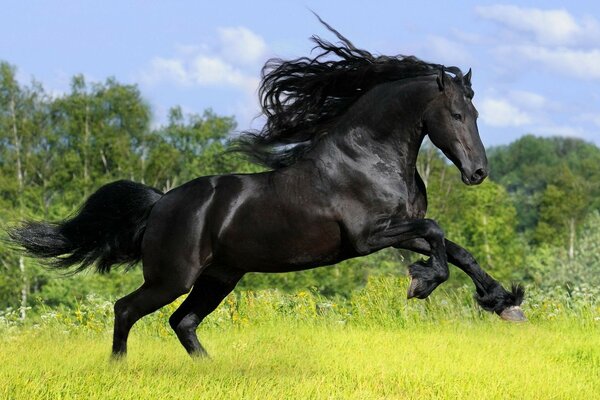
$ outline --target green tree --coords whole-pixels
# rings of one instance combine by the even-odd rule
[[[543,138],[527,135],[508,145],[493,148],[488,151],[491,175],[491,179],[503,185],[509,192],[517,209],[520,232],[530,233],[535,231],[538,224],[540,207],[542,196],[548,185],[552,183],[557,175],[561,175],[565,166],[576,176],[588,183],[590,209],[600,210],[600,149],[596,146],[579,139],[558,137]]]
[[[455,166],[444,162],[439,153],[429,159],[430,171],[427,188],[429,203],[428,217],[436,220],[445,232],[447,238],[471,251],[480,264],[498,278],[517,277],[523,258],[523,244],[516,232],[517,222],[517,213],[509,195],[505,188],[489,179],[479,186],[467,186],[461,183],[460,173]]]
[[[142,99],[136,86],[120,84],[113,79],[109,79],[104,83],[87,84],[83,76],[79,75],[72,79],[71,92],[54,100],[51,106],[52,125],[58,140],[55,144],[60,152],[62,166],[55,180],[59,190],[62,181],[69,180],[77,183],[81,190],[69,194],[76,196],[65,200],[71,204],[91,193],[99,184],[120,178],[141,179],[143,170],[143,156],[150,123],[150,111],[148,106]]]
[[[535,237],[538,243],[548,243],[555,246],[567,246],[569,258],[573,260],[578,227],[589,209],[589,191],[586,184],[582,178],[573,174],[567,166],[563,165],[561,172],[554,177],[543,192],[540,203],[539,220],[535,233]]]
[[[45,105],[46,97],[40,85],[34,82],[30,87],[21,87],[15,77],[16,72],[13,66],[6,63],[0,63],[0,141],[2,145],[0,149],[0,181],[2,185],[1,196],[1,202],[15,211],[11,214],[20,219],[30,214],[29,210],[35,207],[38,200],[40,191],[37,181],[41,173],[38,169],[40,148],[43,142],[46,130]],[[11,277],[19,276],[18,283],[15,279],[9,281],[15,288],[19,288],[20,296],[19,303],[21,318],[25,319],[31,282],[36,269],[30,271],[30,265],[22,255],[15,257],[9,254],[1,258],[5,269],[10,272],[15,271],[15,265],[19,273],[8,273]],[[3,208],[3,213],[7,211]]]
[[[144,179],[147,183],[164,190],[168,190],[185,182],[200,176],[239,172],[255,172],[261,170],[260,167],[250,164],[239,155],[225,152],[227,140],[230,134],[235,127],[235,120],[231,117],[224,117],[218,116],[210,110],[206,110],[202,115],[196,114],[185,115],[180,107],[175,107],[170,110],[167,125],[154,131],[148,139],[149,147],[144,172]]]
[[[600,215],[599,211],[594,211],[585,216],[579,240],[575,243],[574,257],[570,257],[567,248],[562,244],[555,246],[545,243],[532,247],[527,256],[525,265],[527,265],[526,278],[543,287],[567,286],[570,290],[574,287],[597,287],[600,283]]]

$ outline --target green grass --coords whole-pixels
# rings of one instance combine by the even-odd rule
[[[308,290],[289,295],[277,291],[235,292],[200,326],[200,338],[212,356],[212,360],[190,360],[166,323],[168,318],[181,300],[140,321],[133,329],[127,360],[112,362],[109,356],[113,315],[111,302],[93,296],[78,304],[76,309],[46,309],[41,305],[31,311],[32,317],[25,324],[18,319],[18,309],[0,312],[0,399],[261,399],[600,399],[600,290],[594,288],[544,289],[529,288],[523,309],[531,321],[524,324],[511,324],[483,311],[474,303],[471,288],[439,289],[426,301],[406,300],[407,279],[373,278],[366,287],[349,298],[326,299]]]
[[[29,330],[0,340],[0,398],[5,399],[201,399],[524,399],[600,399],[600,327],[579,324],[576,320],[551,323],[512,325],[499,320],[473,323],[424,323],[396,329],[318,324],[278,323],[238,327],[201,329],[201,338],[211,353],[212,360],[190,360],[173,336],[161,337],[133,332],[128,358],[120,363],[109,359],[110,335],[106,333],[75,334],[52,331]]]

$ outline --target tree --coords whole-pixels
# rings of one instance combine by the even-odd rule
[[[553,178],[544,191],[540,202],[539,221],[535,233],[535,237],[538,243],[547,243],[557,246],[568,246],[569,260],[574,258],[577,230],[588,210],[589,200],[589,192],[582,178],[573,174],[567,166],[563,164],[561,172]]]
[[[565,166],[576,176],[580,178],[585,182],[596,183],[588,185],[590,204],[590,209],[600,210],[600,153],[600,149],[594,145],[579,139],[558,137],[540,138],[529,134],[508,145],[493,148],[488,151],[491,179],[503,185],[509,192],[517,210],[519,223],[518,228],[520,232],[531,233],[535,230],[538,224],[540,207],[542,196],[548,185],[554,181],[556,176],[561,174]],[[531,237],[536,235],[527,235]]]
[[[71,85],[71,92],[54,100],[51,106],[52,124],[55,134],[59,139],[56,144],[60,148],[62,165],[57,181],[57,187],[65,180],[73,180],[81,186],[77,198],[87,197],[98,185],[118,178],[141,179],[143,170],[143,155],[150,122],[150,111],[148,106],[142,99],[137,87],[130,85],[121,85],[112,78],[103,83],[87,84],[83,76],[79,75],[73,78]],[[77,199],[71,198],[66,201],[72,204]]]
[[[517,221],[516,210],[506,190],[500,185],[488,179],[483,184],[473,187],[463,185],[460,179],[460,174],[454,166],[446,163],[434,163],[427,188],[429,203],[428,217],[437,221],[445,232],[447,238],[459,244],[472,252],[484,269],[489,269],[491,273],[499,278],[512,277],[518,274],[518,270],[523,258],[523,246],[516,233]]]
[[[228,138],[236,123],[232,117],[224,117],[218,116],[210,110],[206,110],[202,115],[196,114],[184,115],[180,107],[173,107],[169,113],[168,124],[152,132],[148,141],[149,146],[144,174],[144,180],[154,186],[168,190],[187,181],[200,176],[238,172],[255,172],[261,170],[260,167],[250,164],[239,155],[225,152]]]
[[[30,87],[21,87],[16,80],[14,67],[6,63],[0,63],[0,142],[3,146],[0,150],[0,169],[2,177],[2,202],[11,205],[19,219],[23,219],[39,197],[39,189],[35,182],[39,175],[38,167],[39,149],[43,140],[43,136],[46,131],[45,106],[46,97],[40,85],[35,83]],[[17,265],[20,277],[20,300],[19,304],[21,318],[25,319],[30,285],[30,274],[24,257],[20,254],[16,260],[12,257],[3,257],[6,269],[10,270],[14,261]]]
[[[543,287],[567,286],[570,290],[575,287],[580,287],[584,286],[593,287],[600,285],[600,215],[599,211],[593,211],[585,216],[579,240],[575,243],[574,256],[570,256],[563,243],[557,247],[547,243],[531,248],[526,260],[527,270],[526,278]]]

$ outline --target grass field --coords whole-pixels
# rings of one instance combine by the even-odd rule
[[[427,302],[408,302],[398,295],[398,286],[406,282],[375,282],[345,305],[326,302],[309,293],[286,295],[268,293],[232,296],[198,331],[211,356],[212,360],[191,360],[166,326],[167,309],[133,327],[127,360],[116,362],[109,358],[111,316],[110,305],[83,305],[80,309],[63,313],[52,311],[32,326],[0,326],[0,399],[11,399],[384,399],[600,399],[600,308],[583,297],[574,300],[541,300],[532,293],[525,309],[532,321],[522,324],[506,323],[494,316],[483,313],[469,303],[470,295],[452,297],[442,292]]]
[[[510,325],[499,321],[495,323],[429,325],[393,330],[389,329],[276,325],[202,330],[202,338],[211,352],[212,360],[190,360],[174,338],[162,338],[133,335],[127,361],[115,362],[109,360],[110,335],[74,335],[49,332],[30,333],[2,341],[0,373],[0,398],[5,399],[182,399],[542,399],[600,399],[600,330],[563,323],[552,325]]]

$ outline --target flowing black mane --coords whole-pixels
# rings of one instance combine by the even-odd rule
[[[320,53],[313,58],[303,57],[288,61],[276,58],[268,60],[262,70],[262,79],[259,91],[262,111],[267,118],[266,124],[260,131],[245,131],[234,143],[232,149],[244,153],[254,161],[274,169],[290,165],[310,149],[317,140],[327,133],[329,129],[354,102],[377,84],[403,79],[438,74],[447,71],[455,75],[457,81],[462,82],[467,93],[472,95],[469,83],[463,82],[461,69],[425,62],[413,56],[376,56],[365,50],[356,48],[349,40],[317,16],[320,22],[341,41],[337,46],[315,35],[311,39]]]

